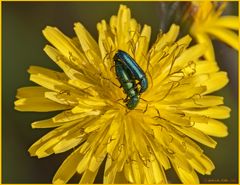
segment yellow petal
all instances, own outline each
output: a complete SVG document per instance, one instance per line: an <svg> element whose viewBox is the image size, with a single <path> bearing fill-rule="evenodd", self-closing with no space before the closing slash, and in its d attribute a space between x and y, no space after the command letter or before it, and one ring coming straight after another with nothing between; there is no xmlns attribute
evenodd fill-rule
<svg viewBox="0 0 240 185"><path fill-rule="evenodd" d="M167 94L166 93L166 98L163 100L166 100L172 102L179 100L187 99L192 97L196 95L204 93L206 91L206 87L205 86L195 87L191 86L193 85L189 85L185 84L187 85L182 85L177 88L176 88L173 90L169 92L171 93Z"/></svg>
<svg viewBox="0 0 240 185"><path fill-rule="evenodd" d="M185 156L180 155L177 153L176 153L172 156L170 155L171 162L174 162L178 166L184 171L187 173L191 173L193 170L192 166L191 166Z"/></svg>
<svg viewBox="0 0 240 185"><path fill-rule="evenodd" d="M196 143L191 139L187 137L184 137L183 140L183 146L185 146L187 156L189 156L189 158L193 158L191 157L202 155L203 151L199 146L197 143Z"/></svg>
<svg viewBox="0 0 240 185"><path fill-rule="evenodd" d="M53 151L54 149L54 153L61 153L66 151L75 147L85 140L85 135L79 128L78 130L72 133L64 138L54 146Z"/></svg>
<svg viewBox="0 0 240 185"><path fill-rule="evenodd" d="M62 131L59 131L59 129L56 129L48 133L41 138L32 145L29 149L30 150L28 150L31 156L37 156L37 153L36 153L38 149L52 138L58 135L62 134Z"/></svg>
<svg viewBox="0 0 240 185"><path fill-rule="evenodd" d="M36 121L31 124L32 128L52 128L57 127L62 125L64 123L57 123L52 121L54 120L50 119L45 119L47 120Z"/></svg>
<svg viewBox="0 0 240 185"><path fill-rule="evenodd" d="M180 165L179 167L178 164L174 163L172 163L175 170L177 172L178 176L182 182L182 183L187 184L199 184L199 180L197 175L193 169L191 172L188 172L182 169Z"/></svg>
<svg viewBox="0 0 240 185"><path fill-rule="evenodd" d="M99 42L98 40L99 47L103 61L103 63L106 58L107 60L107 56L112 59L109 55L109 52L112 52L116 47L114 41L112 37L112 33L108 29L107 24L105 20L102 20L100 24L99 22L97 25L97 27L99 34ZM118 25L117 24L117 17L113 16L112 16L110 21L114 22L114 26ZM116 27L115 27L111 29L115 31L113 32L116 32ZM101 66L100 67L99 65L100 69L102 69ZM115 21L112 21L113 20ZM107 62L106 63L107 65Z"/></svg>
<svg viewBox="0 0 240 185"><path fill-rule="evenodd" d="M231 29L238 30L239 28L239 17L237 16L222 16L218 18L214 24L214 26L221 27L223 27Z"/></svg>
<svg viewBox="0 0 240 185"><path fill-rule="evenodd" d="M144 167L140 166L140 163L138 162L130 162L130 164L132 171L134 179L134 183L139 184L143 183L142 182L142 180L144 177L143 169L142 168Z"/></svg>
<svg viewBox="0 0 240 185"><path fill-rule="evenodd" d="M169 30L165 35L166 36L163 36L167 38L162 38L163 41L166 42L165 44L169 42L174 42L177 38L178 32L179 34L180 27L178 25L172 24Z"/></svg>
<svg viewBox="0 0 240 185"><path fill-rule="evenodd" d="M46 157L54 153L53 148L58 142L62 139L63 135L59 135L61 136L55 137L46 142L37 149L36 154L37 157L40 158Z"/></svg>
<svg viewBox="0 0 240 185"><path fill-rule="evenodd" d="M135 59L140 65L144 69L146 69L146 66L149 64L146 62L147 52L148 48L151 34L151 27L146 25L144 25L141 35L140 35L136 44L137 44L137 46L136 50L134 54L136 55Z"/></svg>
<svg viewBox="0 0 240 185"><path fill-rule="evenodd" d="M206 86L207 88L207 90L202 94L208 94L214 92L223 88L229 81L227 75L227 73L225 72L221 72L220 70L220 72L209 74L208 75L208 79L200 84L203 86Z"/></svg>
<svg viewBox="0 0 240 185"><path fill-rule="evenodd" d="M130 9L123 5L120 5L119 12L118 10L117 23L117 33L116 38L117 36L117 41L119 48L119 49L127 51L126 50L128 49L126 44L129 40L129 24L131 17Z"/></svg>
<svg viewBox="0 0 240 185"><path fill-rule="evenodd" d="M189 35L187 35L183 37L178 40L177 39L177 43L176 41L177 45L182 46L180 45L184 45L184 49L186 49L189 45L191 43L192 39Z"/></svg>
<svg viewBox="0 0 240 185"><path fill-rule="evenodd" d="M239 50L239 46L238 35L232 31L229 30L224 28L219 27L211 28L211 27L207 29L207 32L211 34L220 40L224 42L232 47L237 50Z"/></svg>
<svg viewBox="0 0 240 185"><path fill-rule="evenodd" d="M28 70L31 75L30 78L30 80L46 88L60 93L62 92L71 91L71 93L76 94L74 95L83 94L83 92L78 90L67 84L67 81L68 79L64 73L62 73L44 68L35 66L31 66L29 70Z"/></svg>
<svg viewBox="0 0 240 185"><path fill-rule="evenodd" d="M155 145L153 142L152 147L153 151L155 155L155 156L160 164L161 165L163 166L165 170L170 169L171 167L169 160L163 151L162 147L161 146L157 147L153 146Z"/></svg>
<svg viewBox="0 0 240 185"><path fill-rule="evenodd" d="M212 170L216 169L215 168L214 164L213 163L206 155L202 154L199 159L199 161L203 164L206 169L206 173L207 175L211 175Z"/></svg>
<svg viewBox="0 0 240 185"><path fill-rule="evenodd" d="M107 130L108 132L108 125L104 125L95 135L91 134L88 138L86 142L81 145L81 149L80 152L85 154L84 155L84 156L80 163L78 165L77 169L78 173L82 173L87 169L94 171L98 169L105 157L106 153L106 145L108 137ZM98 147L99 145L99 149Z"/></svg>
<svg viewBox="0 0 240 185"><path fill-rule="evenodd" d="M70 107L72 106L59 104L57 103L42 97L35 97L33 98L23 98L18 100L14 102L15 106L15 109L19 111L24 111L41 112L47 112L51 111L64 110L72 108Z"/></svg>
<svg viewBox="0 0 240 185"><path fill-rule="evenodd" d="M106 148L106 144L108 141L109 137L108 132L108 128L106 131L102 132L101 137L102 138L98 140L97 147L95 151L94 150L94 154L89 163L88 168L91 171L96 171L100 166L105 158L107 153Z"/></svg>
<svg viewBox="0 0 240 185"><path fill-rule="evenodd" d="M161 118L163 118L168 121L174 124L181 126L191 126L191 124L189 120L184 118L184 116L179 114L174 114L163 110L159 111L161 112Z"/></svg>
<svg viewBox="0 0 240 185"><path fill-rule="evenodd" d="M80 121L84 118L88 117L89 116L99 115L100 113L99 111L95 111L85 112L79 114L75 114L70 110L66 111L60 113L54 117L53 116L53 121L56 122L67 122L75 120L79 120Z"/></svg>
<svg viewBox="0 0 240 185"><path fill-rule="evenodd" d="M177 38L179 31L180 27L174 24L172 24L169 30L166 34L164 34L159 38L161 39L158 39L152 47L153 51L155 51L155 53L158 53L158 51L164 49L162 48L169 45L169 44L174 42Z"/></svg>
<svg viewBox="0 0 240 185"><path fill-rule="evenodd" d="M112 16L111 16L109 24L112 32L115 34L116 34L117 21L117 17L118 16L114 15Z"/></svg>
<svg viewBox="0 0 240 185"><path fill-rule="evenodd" d="M98 170L94 171L94 172L87 170L83 173L83 174L80 181L80 184L93 184L98 172Z"/></svg>
<svg viewBox="0 0 240 185"><path fill-rule="evenodd" d="M211 62L214 61L215 61L215 54L212 42L210 38L207 34L203 33L197 33L195 34L193 33L196 38L196 41L197 39L198 43L203 44L205 44L207 48L207 49L205 48L204 56L205 56L207 60Z"/></svg>
<svg viewBox="0 0 240 185"><path fill-rule="evenodd" d="M117 172L114 182L116 184L127 184L128 182L125 177L123 172L122 171L118 173Z"/></svg>
<svg viewBox="0 0 240 185"><path fill-rule="evenodd" d="M183 146L182 142L178 142L180 141L174 138L172 138L172 140L168 142L170 143L166 145L167 149L168 150L172 151L176 153L178 154L176 155L186 155L185 151L186 152L185 146ZM184 165L185 170L190 170L189 166L187 165L189 164L182 164L183 167ZM182 158L180 156L176 156L176 158ZM174 137L172 133L170 135L173 137ZM185 161L182 161L182 163L185 163ZM180 159L176 159L178 160Z"/></svg>
<svg viewBox="0 0 240 185"><path fill-rule="evenodd" d="M17 90L17 94L16 96L18 99L23 98L31 98L33 95L34 93L34 97L44 97L44 93L49 90L43 87L37 86L30 86L28 87L22 87Z"/></svg>
<svg viewBox="0 0 240 185"><path fill-rule="evenodd" d="M134 181L134 177L133 172L131 167L130 162L126 163L125 162L124 169L124 174L128 182L135 183L137 182Z"/></svg>
<svg viewBox="0 0 240 185"><path fill-rule="evenodd" d="M30 66L29 70L28 68L28 73L33 74L41 74L45 76L49 76L47 77L57 80L63 81L63 82L67 80L67 76L64 73L53 70L38 66Z"/></svg>
<svg viewBox="0 0 240 185"><path fill-rule="evenodd" d="M212 107L204 108L183 110L181 111L188 113L200 115L205 116L212 118L219 119L225 119L229 117L230 117L230 113L231 109L225 106L214 106Z"/></svg>
<svg viewBox="0 0 240 185"><path fill-rule="evenodd" d="M146 183L151 184L155 184L155 182L156 184L155 179L153 175L154 175L153 173L152 164L150 163L148 164L147 162L146 166L144 166L142 167L144 174L145 177L143 177L143 182Z"/></svg>
<svg viewBox="0 0 240 185"><path fill-rule="evenodd" d="M54 176L53 181L54 184L62 184L67 183L76 172L76 168L78 164L81 160L83 156L79 153L79 149L73 151L64 161L59 168Z"/></svg>
<svg viewBox="0 0 240 185"><path fill-rule="evenodd" d="M196 75L203 74L211 73L219 71L219 68L216 62L210 62L206 60L200 60L196 62Z"/></svg>
<svg viewBox="0 0 240 185"><path fill-rule="evenodd" d="M103 183L106 184L113 184L114 182L117 171L117 165L114 165L114 163L112 159L108 156L106 160L104 174Z"/></svg>
<svg viewBox="0 0 240 185"><path fill-rule="evenodd" d="M78 123L79 123L79 120L74 121L68 122L57 128L56 128L45 135L33 144L29 149L30 150L28 150L31 155L32 156L36 156L36 151L43 145L50 140L55 137L55 138L62 135L64 132ZM85 120L87 121L84 120L80 123L84 124L84 123L89 121L89 119ZM80 125L81 127L81 124Z"/></svg>
<svg viewBox="0 0 240 185"><path fill-rule="evenodd" d="M111 184L115 181L120 181L119 176L124 175L122 174L123 167L126 161L127 155L126 157L125 153L126 155L125 150L122 146L124 145L118 145L118 150L117 148L116 154L118 151L118 154L114 155L108 155L105 165L104 178L103 182L105 183L103 184ZM122 180L126 181L125 176ZM119 170L120 173L118 173Z"/></svg>
<svg viewBox="0 0 240 185"><path fill-rule="evenodd" d="M43 75L39 74L33 74L30 76L30 80L40 85L53 91L55 91L59 92L67 90L69 91L69 89L65 86L63 82L55 80Z"/></svg>
<svg viewBox="0 0 240 185"><path fill-rule="evenodd" d="M194 156L194 158L189 159L189 162L196 171L204 175L206 174L209 175L211 174L211 172L215 167L211 160L208 158L203 154L199 156Z"/></svg>
<svg viewBox="0 0 240 185"><path fill-rule="evenodd" d="M100 128L104 125L108 125L111 124L112 120L112 119L114 116L114 114L113 114L115 111L110 110L108 111L103 115L98 120L91 124L87 127L86 127L84 131L88 133L92 132Z"/></svg>
<svg viewBox="0 0 240 185"><path fill-rule="evenodd" d="M64 104L70 106L76 106L78 103L78 98L81 98L76 96L75 96L69 91L63 91L58 93L56 92L46 92L45 95L46 98L60 104Z"/></svg>
<svg viewBox="0 0 240 185"><path fill-rule="evenodd" d="M217 143L211 138L197 129L193 128L194 127L183 128L179 127L175 127L176 129L180 131L184 134L197 141L209 147L215 148Z"/></svg>
<svg viewBox="0 0 240 185"><path fill-rule="evenodd" d="M69 59L73 64L77 65L81 64L80 65L85 63L87 59L85 57L81 52L74 44L70 38L69 38L61 32L61 31L54 27L47 26L43 31L44 36L46 37L48 41L54 45L65 57L69 58Z"/></svg>
<svg viewBox="0 0 240 185"><path fill-rule="evenodd" d="M76 87L80 89L84 89L89 88L95 85L92 84L84 81L82 81L78 79L76 80L69 80L68 83L75 86Z"/></svg>
<svg viewBox="0 0 240 185"><path fill-rule="evenodd" d="M220 105L224 103L223 101L223 97L215 96L196 96L189 99L185 100L180 103L179 104L180 107L191 108L200 107L198 108L204 107L215 106Z"/></svg>
<svg viewBox="0 0 240 185"><path fill-rule="evenodd" d="M86 63L89 69L90 67L92 72L97 71L95 72L99 72L99 63L103 62L102 61L100 52L99 47L95 40L92 37L89 32L85 29L83 25L79 23L75 23L74 25L75 25L74 29L77 35L82 48L87 59ZM84 73L84 68L83 71Z"/></svg>
<svg viewBox="0 0 240 185"><path fill-rule="evenodd" d="M227 128L222 122L212 119L208 119L208 122L206 123L201 123L195 122L194 127L195 128L196 128L206 134L209 135L217 137L226 137L228 134Z"/></svg>
<svg viewBox="0 0 240 185"><path fill-rule="evenodd" d="M85 137L86 135L81 128L82 126L81 124L77 124L77 125L71 128L64 130L66 129L62 129L62 133L53 137L39 147L36 151L36 155L39 157L45 157L53 153L59 153L64 152L76 146L81 142L85 140ZM88 119L85 120L81 122L83 122L82 124L86 123ZM59 129L61 128L60 126Z"/></svg>
<svg viewBox="0 0 240 185"><path fill-rule="evenodd" d="M195 60L199 58L203 55L206 50L206 47L208 47L204 44L197 44L199 45L195 45L185 50L175 61L175 62L174 66L173 71L178 71L178 70L183 68L183 66L184 66L191 61Z"/></svg>
<svg viewBox="0 0 240 185"><path fill-rule="evenodd" d="M153 175L152 173L154 180L155 178L155 183L158 184L167 184L167 179L164 171L162 166L158 164L160 163L157 162L157 160L154 160L152 163L152 167Z"/></svg>
<svg viewBox="0 0 240 185"><path fill-rule="evenodd" d="M86 79L82 73L82 70L76 67L79 67L79 65L77 66L69 65L69 59L63 56L58 50L51 46L47 45L46 45L44 49L44 50L49 57L59 66L70 79L76 79L80 80Z"/></svg>
<svg viewBox="0 0 240 185"><path fill-rule="evenodd" d="M111 123L110 128L108 132L108 133L110 137L110 141L112 142L108 143L107 148L107 152L112 155L117 145L119 140L120 140L121 134L122 133L118 131L123 129L122 119L118 119L120 118L116 116L112 122Z"/></svg>
<svg viewBox="0 0 240 185"><path fill-rule="evenodd" d="M206 169L202 163L196 158L192 158L188 160L191 165L194 169L195 170L199 173L203 175L207 174L206 173Z"/></svg>
<svg viewBox="0 0 240 185"><path fill-rule="evenodd" d="M79 101L79 105L81 106L85 106L98 107L103 107L107 105L107 101L104 99L99 98L101 97L96 97L90 98L90 97L86 99L81 99L81 101ZM74 110L73 111L74 113Z"/></svg>
<svg viewBox="0 0 240 185"><path fill-rule="evenodd" d="M80 162L78 163L77 168L77 172L80 174L84 172L84 171L88 169L88 166L89 162L93 156L92 151L90 151L85 154L84 155Z"/></svg>
<svg viewBox="0 0 240 185"><path fill-rule="evenodd" d="M77 35L82 48L85 52L89 50L93 50L99 57L100 55L100 53L99 48L97 43L93 37L91 35L85 28L81 23L75 23L74 25L74 29L76 33L76 35Z"/></svg>

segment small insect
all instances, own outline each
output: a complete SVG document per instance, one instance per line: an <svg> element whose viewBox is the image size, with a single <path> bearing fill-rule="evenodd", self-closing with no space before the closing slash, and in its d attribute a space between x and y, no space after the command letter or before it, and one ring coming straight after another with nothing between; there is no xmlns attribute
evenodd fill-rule
<svg viewBox="0 0 240 185"><path fill-rule="evenodd" d="M135 108L139 102L139 92L135 82L135 79L133 78L132 77L130 70L124 66L122 62L119 61L119 59L117 60L115 60L115 69L117 77L121 85L121 86L124 90L124 91L127 95L126 100L125 98L126 106L129 108L127 109L131 109L131 110Z"/></svg>
<svg viewBox="0 0 240 185"><path fill-rule="evenodd" d="M114 61L116 62L117 61L121 62L125 68L127 68L130 72L132 76L131 78L135 78L133 79L138 80L141 87L139 91L140 94L144 92L148 87L148 81L144 72L131 56L127 53L121 50L118 50L114 57Z"/></svg>

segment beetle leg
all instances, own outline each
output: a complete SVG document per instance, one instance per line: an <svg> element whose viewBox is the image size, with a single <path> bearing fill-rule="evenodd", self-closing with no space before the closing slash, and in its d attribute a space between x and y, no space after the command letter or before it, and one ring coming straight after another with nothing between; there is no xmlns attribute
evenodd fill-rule
<svg viewBox="0 0 240 185"><path fill-rule="evenodd" d="M126 102L130 99L129 98L127 95L126 98L122 101Z"/></svg>

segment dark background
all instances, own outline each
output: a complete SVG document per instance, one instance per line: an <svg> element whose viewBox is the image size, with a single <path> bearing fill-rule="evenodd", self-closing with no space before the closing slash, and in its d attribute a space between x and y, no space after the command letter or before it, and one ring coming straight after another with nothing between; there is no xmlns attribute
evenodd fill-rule
<svg viewBox="0 0 240 185"><path fill-rule="evenodd" d="M110 16L117 13L120 4L125 4L131 9L132 15L141 25L146 24L152 26L152 41L154 41L160 28L160 9L159 2L53 2L2 2L2 66L2 183L50 183L57 169L71 151L41 159L34 157L30 157L27 151L30 146L43 135L49 131L48 129L39 129L33 130L30 125L34 121L48 118L56 114L56 112L48 113L39 113L19 112L14 110L14 102L17 88L24 86L34 85L29 80L29 76L27 70L30 65L37 65L54 69L58 69L56 65L47 57L43 51L43 47L48 43L40 31L48 25L57 27L66 34L74 37L73 24L78 21L82 23L97 40L97 34L96 25L100 20L105 19L109 21ZM216 149L212 149L199 145L205 150L205 154L211 158L216 167L211 176L203 176L199 175L202 183L238 183L238 77L238 69L237 52L218 41L214 41L217 53L216 55L221 70L227 71L231 82L223 89L215 94L224 96L226 105L232 109L231 118L223 121L229 127L229 136L225 138L216 138L218 144ZM229 3L229 7L226 14L233 14L237 15L238 5L237 3ZM168 179L172 183L179 183L174 172L171 170L166 171ZM97 178L96 182L101 184L101 171ZM77 183L79 179L77 176L70 182Z"/></svg>

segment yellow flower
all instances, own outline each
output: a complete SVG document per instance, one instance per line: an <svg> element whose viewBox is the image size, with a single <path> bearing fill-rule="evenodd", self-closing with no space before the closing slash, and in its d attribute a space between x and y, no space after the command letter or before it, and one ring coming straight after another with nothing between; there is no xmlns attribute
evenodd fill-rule
<svg viewBox="0 0 240 185"><path fill-rule="evenodd" d="M235 49L239 51L239 42L237 33L232 30L238 31L239 27L239 21L238 16L221 16L227 4L226 2L222 2L218 7L216 3L217 2L203 1L201 2L192 2L192 6L193 18L194 20L190 30L191 35L196 39L198 43L206 43L208 47L208 51L205 54L206 59L210 60L215 61L215 57L214 50L212 43L211 38L216 38L229 45Z"/></svg>
<svg viewBox="0 0 240 185"><path fill-rule="evenodd" d="M41 67L31 66L29 70L31 80L41 86L37 86L20 88L17 93L18 99L15 103L15 108L20 111L33 111L42 112L64 110L52 118L31 123L33 128L50 128L57 127L33 144L29 150L31 155L40 158L74 149L72 154L65 160L56 173L53 179L53 183L66 183L76 173L83 174L79 183L93 183L98 172L100 166L105 160L104 183L167 183L165 171L173 166L180 179L184 183L199 183L197 173L210 175L215 166L196 143L199 142L214 149L217 143L209 136L220 137L227 137L227 128L221 121L215 120L228 118L230 109L223 105L223 98L209 94L222 88L228 83L227 73L220 71L216 63L200 59L206 50L205 45L199 44L188 48L191 38L186 36L176 41L179 31L179 26L173 25L166 34L159 34L154 44L148 49L151 32L151 27L144 25L142 29L135 19L131 18L130 11L126 6L121 5L117 16L112 16L108 25L104 19L98 24L99 38L97 43L81 23L75 23L74 28L77 38L70 39L56 28L50 26L43 30L43 34L54 47L48 45L43 49L48 55L63 71L59 72ZM132 56L146 73L149 83L147 91L142 94L138 106L133 110L128 110L123 100L126 96L115 75L113 57L118 49L124 50Z"/></svg>

